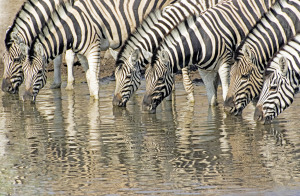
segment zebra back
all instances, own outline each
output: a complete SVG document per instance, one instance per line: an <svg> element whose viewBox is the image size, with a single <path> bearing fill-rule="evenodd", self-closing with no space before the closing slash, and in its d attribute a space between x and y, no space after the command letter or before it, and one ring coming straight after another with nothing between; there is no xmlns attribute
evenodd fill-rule
<svg viewBox="0 0 300 196"><path fill-rule="evenodd" d="M277 116L291 105L294 99L295 94L298 92L300 83L300 35L299 33L294 37L278 51L278 52L269 62L266 69L264 77L264 82L257 105L254 118L258 120L270 121Z"/></svg>
<svg viewBox="0 0 300 196"><path fill-rule="evenodd" d="M282 47L300 31L300 2L296 0L279 0L272 8L262 19L251 32L239 47L236 52L236 62L232 68L231 75L230 90L228 96L227 96L234 108L233 111L240 113L245 108L247 104L255 98L257 99L262 88L264 71L267 64L278 51Z"/></svg>
<svg viewBox="0 0 300 196"><path fill-rule="evenodd" d="M183 68L193 64L197 65L200 68L209 71L218 72L220 67L232 64L234 49L250 31L253 27L270 8L274 4L275 0L252 0L248 1L238 0L232 0L217 4L214 8L207 9L205 13L197 17L193 16L189 17L173 29L153 54L151 64L147 69L146 73L154 73L155 78L151 78L146 75L146 82L153 83L151 89L146 89L145 99L149 101L156 99L160 101L170 94L173 86L169 83L171 75L167 74L170 70L174 73ZM222 76L223 96L224 100L227 93L227 88L223 87L228 85L229 72L224 72ZM167 53L167 59L161 55ZM149 96L153 98L146 98Z"/></svg>
<svg viewBox="0 0 300 196"><path fill-rule="evenodd" d="M67 49L71 49L83 57L84 61L88 63L89 68L87 71L88 79L92 81L89 84L91 96L98 100L99 96L99 82L98 78L100 73L100 52L110 47L116 48L122 45L130 32L132 32L135 28L148 13L156 9L161 9L174 0L148 0L144 1L136 0L120 0L116 1L106 0L76 0L73 5L70 3L65 3L54 11L39 35L35 39L29 49L29 55L28 62L32 66L25 66L31 68L25 70L30 73L26 79L31 81L34 78L43 78L45 64L48 60L53 59ZM42 47L44 52L42 56L36 53L36 48ZM44 86L43 84L37 84L36 88L36 92ZM34 86L36 82L32 81L27 83ZM29 90L31 88L28 84L25 89Z"/></svg>

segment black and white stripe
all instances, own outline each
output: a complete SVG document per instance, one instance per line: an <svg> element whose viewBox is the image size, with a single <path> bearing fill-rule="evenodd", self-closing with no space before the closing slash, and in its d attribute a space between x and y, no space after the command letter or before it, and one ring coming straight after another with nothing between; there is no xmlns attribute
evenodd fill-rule
<svg viewBox="0 0 300 196"><path fill-rule="evenodd" d="M6 92L14 93L18 92L18 88L22 83L24 78L23 77L22 62L26 59L22 55L20 49L20 42L30 46L34 39L50 16L53 11L59 6L67 0L27 0L23 5L20 10L17 14L12 25L9 29L6 34L5 41L6 50L3 57L4 65L4 70L2 85L2 90ZM54 81L56 82L55 86L60 86L61 79L60 72L55 68L54 77L55 77ZM58 57L55 62L55 66L60 68L62 58ZM73 78L73 76L69 75L69 80ZM67 63L72 68L73 64Z"/></svg>
<svg viewBox="0 0 300 196"><path fill-rule="evenodd" d="M97 0L76 0L74 4L66 3L55 11L33 43L30 49L30 53L29 64L31 59L36 58L44 58L47 60L52 59L66 50L71 49L80 55L81 62L85 62L89 67L86 73L90 91L90 95L96 99L99 99L99 83L98 79L100 70L100 51L105 50L109 47L113 48L117 48L121 46L129 35L142 20L147 16L149 12L160 9L175 0L143 0L145 1L135 0L103 1ZM39 45L45 50L44 57L34 54L34 48ZM34 67L40 70L45 68L42 64L33 64L27 67ZM33 72L32 78L27 78L27 80L31 80L37 72ZM25 89L31 89L28 85ZM38 63L43 61L34 61Z"/></svg>
<svg viewBox="0 0 300 196"><path fill-rule="evenodd" d="M249 102L257 98L258 98L263 85L263 77L265 68L270 60L280 49L282 47L300 31L300 1L296 0L279 0L273 7L256 26L239 47L236 52L236 62L232 68L231 73L230 89L225 103L232 112L239 115Z"/></svg>
<svg viewBox="0 0 300 196"><path fill-rule="evenodd" d="M124 107L131 96L138 88L140 84L141 76L140 71L146 67L151 58L151 54L160 44L166 35L177 25L187 17L193 15L198 15L208 8L217 4L221 0L182 0L167 7L162 10L158 10L150 14L128 39L118 54L114 54L116 61L116 68L115 73L116 81L116 85L113 104ZM184 82L187 92L189 92L189 96L193 96L193 86L188 76L188 72L185 68L183 71L184 78Z"/></svg>
<svg viewBox="0 0 300 196"><path fill-rule="evenodd" d="M269 63L266 69L264 78L264 82L260 97L255 110L255 114L254 119L264 121L269 121L273 119L290 106L293 102L295 94L299 91L300 83L300 34L298 34L286 44L280 50L272 59Z"/></svg>
<svg viewBox="0 0 300 196"><path fill-rule="evenodd" d="M209 103L211 105L216 105L216 89L217 73L219 73L221 79L223 90L223 97L225 100L229 84L229 74L230 66L233 61L233 53L235 48L249 32L260 19L269 9L275 1L267 0L263 1L259 0L242 1L244 0L232 0L217 4L215 7L209 9L199 17L190 17L171 31L170 35L165 38L165 40L154 54L153 60L151 65L146 71L146 83L152 83L150 89L146 89L146 93L144 101L145 106L152 110L156 107L158 103L171 93L172 88L171 79L172 75L171 73L193 64L197 65L199 69L207 70L203 77L206 86ZM152 71L154 77L148 77ZM160 55L165 54L165 61Z"/></svg>

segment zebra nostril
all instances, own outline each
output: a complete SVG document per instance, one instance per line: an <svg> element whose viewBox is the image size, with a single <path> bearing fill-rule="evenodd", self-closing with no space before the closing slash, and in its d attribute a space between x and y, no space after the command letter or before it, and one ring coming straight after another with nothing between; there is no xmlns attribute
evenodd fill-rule
<svg viewBox="0 0 300 196"><path fill-rule="evenodd" d="M264 119L263 110L263 109L262 105L257 105L255 109L254 116L254 120L261 121Z"/></svg>

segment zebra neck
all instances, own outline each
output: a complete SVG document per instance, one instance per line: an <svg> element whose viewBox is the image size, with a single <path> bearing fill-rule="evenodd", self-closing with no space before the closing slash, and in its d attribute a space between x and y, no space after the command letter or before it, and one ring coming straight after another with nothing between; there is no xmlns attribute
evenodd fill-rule
<svg viewBox="0 0 300 196"><path fill-rule="evenodd" d="M11 33L13 32L17 32L23 39L23 43L30 45L33 41L36 36L40 31L44 25L51 15L51 14L56 7L61 4L62 0L29 0L24 3L20 10L17 14L10 29L8 31L6 35L5 42L7 47L11 39Z"/></svg>

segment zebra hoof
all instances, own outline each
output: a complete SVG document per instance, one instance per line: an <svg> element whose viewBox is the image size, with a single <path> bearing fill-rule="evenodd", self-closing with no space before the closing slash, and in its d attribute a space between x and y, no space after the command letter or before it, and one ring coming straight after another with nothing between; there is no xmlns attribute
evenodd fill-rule
<svg viewBox="0 0 300 196"><path fill-rule="evenodd" d="M73 84L68 84L65 89L66 90L70 91L75 89L74 88Z"/></svg>
<svg viewBox="0 0 300 196"><path fill-rule="evenodd" d="M60 83L58 84L53 83L50 87L50 89L56 89L61 88L61 84Z"/></svg>

